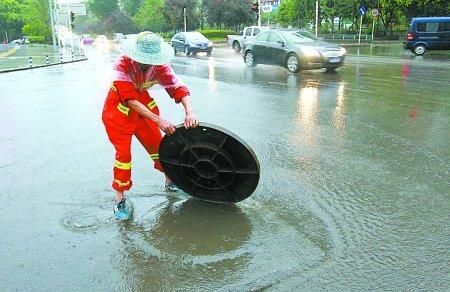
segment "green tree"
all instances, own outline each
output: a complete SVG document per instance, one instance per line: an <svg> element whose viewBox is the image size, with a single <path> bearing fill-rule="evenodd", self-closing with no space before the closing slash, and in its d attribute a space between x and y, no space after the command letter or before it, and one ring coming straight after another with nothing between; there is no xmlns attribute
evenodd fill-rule
<svg viewBox="0 0 450 292"><path fill-rule="evenodd" d="M251 1L245 0L230 0L226 2L228 6L224 14L224 23L227 27L236 29L237 31L239 26L249 25L250 24L256 24L257 20L254 13L251 9Z"/></svg>
<svg viewBox="0 0 450 292"><path fill-rule="evenodd" d="M423 16L446 16L450 15L450 1L446 0L397 0L398 4L398 7L402 8L401 12L404 14L405 18L409 21L412 17Z"/></svg>
<svg viewBox="0 0 450 292"><path fill-rule="evenodd" d="M144 5L142 4L149 1L141 0L119 0L119 7L121 10L121 11L125 12L131 16L133 18L140 9L141 5Z"/></svg>
<svg viewBox="0 0 450 292"><path fill-rule="evenodd" d="M186 8L186 16L187 30L193 30L199 27L200 20L199 1L197 0L165 0L164 3L163 15L168 24L169 27L176 31L180 31L184 29L184 8Z"/></svg>
<svg viewBox="0 0 450 292"><path fill-rule="evenodd" d="M51 29L49 11L49 7L48 0L27 0L23 8L23 13L24 25L22 31L25 35L36 36L43 36L47 42L51 39Z"/></svg>
<svg viewBox="0 0 450 292"><path fill-rule="evenodd" d="M202 12L205 16L206 21L210 27L214 27L221 28L224 26L237 30L242 27L246 25L252 24L256 24L256 19L254 13L251 9L251 4L252 0L212 0L208 1L203 1L201 6Z"/></svg>
<svg viewBox="0 0 450 292"><path fill-rule="evenodd" d="M15 0L0 0L0 33L2 37L0 39L6 39L6 33L8 36L9 41L16 38L20 37L23 33L21 32L24 22L22 14L23 8L24 6L23 1Z"/></svg>
<svg viewBox="0 0 450 292"><path fill-rule="evenodd" d="M167 31L168 27L163 14L161 12L164 8L164 0L145 0L142 4L137 12L133 18L134 22L140 30L147 30L156 32Z"/></svg>
<svg viewBox="0 0 450 292"><path fill-rule="evenodd" d="M291 25L300 28L305 27L308 23L313 23L313 19L315 14L315 1L311 0L286 0L282 1L280 6L277 10L275 14L275 19L281 23L285 26Z"/></svg>
<svg viewBox="0 0 450 292"><path fill-rule="evenodd" d="M111 15L119 10L118 2L117 1L105 0L88 0L88 7L91 12L101 21L104 21L109 19Z"/></svg>
<svg viewBox="0 0 450 292"><path fill-rule="evenodd" d="M129 12L125 11L128 1L94 0L88 0L88 7L90 11L94 16L87 20L89 24L85 27L90 31L103 34L111 34L115 32L130 33L138 31ZM91 18L97 18L94 20Z"/></svg>

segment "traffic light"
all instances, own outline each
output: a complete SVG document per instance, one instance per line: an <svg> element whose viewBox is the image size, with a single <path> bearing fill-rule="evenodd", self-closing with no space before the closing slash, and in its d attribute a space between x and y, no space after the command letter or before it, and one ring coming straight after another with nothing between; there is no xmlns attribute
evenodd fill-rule
<svg viewBox="0 0 450 292"><path fill-rule="evenodd" d="M252 5L251 9L256 13L260 12L259 11L259 5L258 1L250 3L252 4Z"/></svg>
<svg viewBox="0 0 450 292"><path fill-rule="evenodd" d="M256 20L258 21L259 17L259 1L254 2L250 3L252 4L252 7L251 8L253 12L254 12L256 16Z"/></svg>
<svg viewBox="0 0 450 292"><path fill-rule="evenodd" d="M70 18L71 28L74 29L74 26L75 14L72 10L70 13Z"/></svg>

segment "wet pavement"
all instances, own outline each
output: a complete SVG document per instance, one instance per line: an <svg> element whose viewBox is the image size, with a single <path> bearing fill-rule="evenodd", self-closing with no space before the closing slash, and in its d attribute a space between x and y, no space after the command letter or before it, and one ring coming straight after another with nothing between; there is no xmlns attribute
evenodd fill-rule
<svg viewBox="0 0 450 292"><path fill-rule="evenodd" d="M216 124L237 134L253 148L260 162L261 176L259 186L251 197L235 205L214 204L183 195L164 192L162 175L154 171L146 153L135 140L133 146L133 188L129 195L136 213L132 222L118 223L112 218L110 179L114 152L106 137L100 118L110 67L115 55L90 49L87 61L0 75L0 178L0 232L0 291L30 290L171 291L250 291L264 288L270 291L317 290L412 290L443 291L449 289L449 186L450 54L437 52L417 57L406 51L394 49L350 48L345 65L332 74L319 70L290 74L283 68L259 65L254 69L247 68L239 55L224 47L215 49L211 58L202 55L187 58L180 52L173 62L174 69L191 89L195 109L201 121ZM177 124L183 120L182 107L174 105L161 88L151 91L165 117Z"/></svg>

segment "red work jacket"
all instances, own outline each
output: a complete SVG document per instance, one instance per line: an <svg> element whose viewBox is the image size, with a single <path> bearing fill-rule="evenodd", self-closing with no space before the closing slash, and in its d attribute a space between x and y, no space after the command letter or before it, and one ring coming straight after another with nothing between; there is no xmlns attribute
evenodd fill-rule
<svg viewBox="0 0 450 292"><path fill-rule="evenodd" d="M114 65L114 74L113 81L105 101L103 110L102 119L106 126L113 127L124 133L133 134L136 127L136 121L141 117L136 111L129 109L127 101L131 99L137 100L148 107L154 113L159 115L159 111L154 100L149 94L147 90L156 83L165 88L170 97L173 98L176 103L180 102L182 98L190 94L188 89L176 76L172 68L169 64L163 65L151 66L146 72L142 72L137 63L125 56L120 56Z"/></svg>

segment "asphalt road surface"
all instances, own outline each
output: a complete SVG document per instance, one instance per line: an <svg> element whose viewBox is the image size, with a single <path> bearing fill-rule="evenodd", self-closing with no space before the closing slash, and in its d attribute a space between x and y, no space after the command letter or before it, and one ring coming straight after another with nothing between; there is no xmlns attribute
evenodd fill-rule
<svg viewBox="0 0 450 292"><path fill-rule="evenodd" d="M261 181L251 197L235 205L213 204L181 194L164 193L162 175L153 169L147 154L138 143L133 143L133 188L129 195L135 210L134 220L125 224L113 220L111 180L114 151L107 138L100 117L112 63L117 54L114 50L89 48L87 61L0 75L0 233L0 291L80 291L174 291L247 291L265 288L274 291L424 290L429 291L449 291L449 181L450 57L448 53L432 53L419 57L397 49L377 48L350 49L345 65L332 74L319 70L289 74L285 68L258 65L255 69L248 69L240 56L224 46L214 49L212 58L202 55L187 57L180 52L172 62L175 71L191 89L194 106L200 121L216 124L235 133L253 148L261 164ZM163 116L177 125L183 121L182 107L173 103L162 88L155 87L150 93L156 98Z"/></svg>

